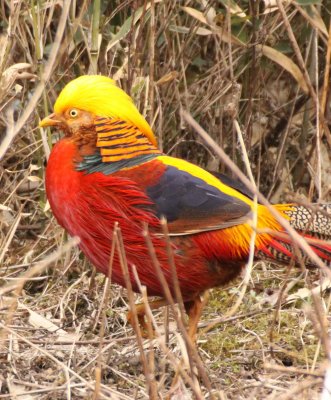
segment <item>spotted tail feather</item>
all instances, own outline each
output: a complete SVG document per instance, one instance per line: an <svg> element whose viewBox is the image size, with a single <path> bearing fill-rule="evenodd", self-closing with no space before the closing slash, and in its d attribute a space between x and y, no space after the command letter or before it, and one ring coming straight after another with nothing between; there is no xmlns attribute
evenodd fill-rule
<svg viewBox="0 0 331 400"><path fill-rule="evenodd" d="M322 259L325 264L331 267L331 203L327 204L315 204L308 208L302 205L294 205L290 207L280 205L276 205L280 212L287 215L291 226L306 239L308 243L316 254ZM315 265L304 252L294 247L291 238L285 232L276 237L264 247L259 249L257 253L257 257L271 259L283 263L289 263L293 260L298 264L303 261L307 267L314 267Z"/></svg>
<svg viewBox="0 0 331 400"><path fill-rule="evenodd" d="M326 204L314 204L309 208L305 206L301 205L294 205L291 209L283 212L291 219L289 221L292 227L298 231L308 235L314 237L325 240L331 240L331 203Z"/></svg>

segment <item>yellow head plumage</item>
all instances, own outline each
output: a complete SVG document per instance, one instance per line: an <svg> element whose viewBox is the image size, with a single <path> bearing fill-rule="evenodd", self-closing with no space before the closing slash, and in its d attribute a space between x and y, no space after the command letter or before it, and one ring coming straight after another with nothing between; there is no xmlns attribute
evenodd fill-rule
<svg viewBox="0 0 331 400"><path fill-rule="evenodd" d="M131 123L144 133L153 145L157 145L156 139L151 128L145 119L140 113L129 96L121 89L116 85L115 81L105 76L93 75L86 75L75 79L68 83L64 88L57 99L54 108L55 113L61 113L70 108L76 108L93 113L97 116L111 118L117 118Z"/></svg>

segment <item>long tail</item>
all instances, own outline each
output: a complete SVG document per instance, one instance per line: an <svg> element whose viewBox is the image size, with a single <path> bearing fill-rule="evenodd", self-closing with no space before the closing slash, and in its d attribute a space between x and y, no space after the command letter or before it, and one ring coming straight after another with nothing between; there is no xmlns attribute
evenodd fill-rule
<svg viewBox="0 0 331 400"><path fill-rule="evenodd" d="M309 207L294 204L290 206L278 205L275 206L281 213L286 214L289 219L290 225L307 240L313 251L323 260L325 264L331 267L331 203L327 204L314 204ZM288 263L294 260L296 264L304 263L307 267L314 267L315 265L306 254L296 247L288 234L283 232L279 235L275 235L271 241L257 252L258 257L270 259L284 263Z"/></svg>

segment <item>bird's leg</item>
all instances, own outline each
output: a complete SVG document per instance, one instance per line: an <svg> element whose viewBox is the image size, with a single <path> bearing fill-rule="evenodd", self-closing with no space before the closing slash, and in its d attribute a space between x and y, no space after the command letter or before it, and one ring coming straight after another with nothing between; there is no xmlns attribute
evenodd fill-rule
<svg viewBox="0 0 331 400"><path fill-rule="evenodd" d="M197 295L194 299L189 301L185 301L184 304L185 310L188 316L188 326L187 333L191 340L191 344L194 346L196 343L196 337L198 325L199 320L201 316L203 308L207 301L208 297L208 292ZM171 385L171 390L177 385L179 376L179 370L177 369L176 373Z"/></svg>
<svg viewBox="0 0 331 400"><path fill-rule="evenodd" d="M199 319L200 319L202 312L203 309L206 303L207 299L208 292L204 293L206 294L199 295L192 300L184 303L185 309L187 313L189 318L188 325L188 334L191 339L193 343L195 343Z"/></svg>
<svg viewBox="0 0 331 400"><path fill-rule="evenodd" d="M188 334L192 340L193 344L195 342L198 324L200 318L205 304L207 300L208 291L206 294L196 296L193 300L184 302L185 309L188 315L189 320L188 323ZM130 324L134 327L134 312L137 316L138 322L142 337L147 338L148 336L148 327L146 319L146 307L144 303L140 303L135 306L135 311L130 310L127 314L127 319ZM167 299L159 299L148 303L151 310L154 310L164 306L168 305Z"/></svg>
<svg viewBox="0 0 331 400"><path fill-rule="evenodd" d="M146 307L144 303L140 303L135 306L135 311L130 310L127 314L127 319L130 324L134 327L134 314L136 314L138 319L139 326L141 333L142 337L147 338L148 336L148 327L145 316L146 316ZM168 305L168 302L164 299L161 299L150 302L149 303L149 309L154 310L164 306Z"/></svg>

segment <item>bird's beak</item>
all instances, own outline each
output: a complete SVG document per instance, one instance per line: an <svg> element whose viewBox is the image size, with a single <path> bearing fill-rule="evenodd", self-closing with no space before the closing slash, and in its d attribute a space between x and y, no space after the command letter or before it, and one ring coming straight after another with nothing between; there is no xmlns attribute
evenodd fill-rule
<svg viewBox="0 0 331 400"><path fill-rule="evenodd" d="M54 112L39 122L39 127L46 128L44 127L55 126L59 126L63 124L63 123Z"/></svg>

